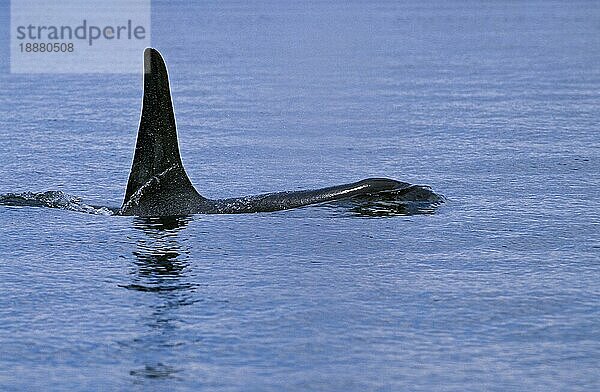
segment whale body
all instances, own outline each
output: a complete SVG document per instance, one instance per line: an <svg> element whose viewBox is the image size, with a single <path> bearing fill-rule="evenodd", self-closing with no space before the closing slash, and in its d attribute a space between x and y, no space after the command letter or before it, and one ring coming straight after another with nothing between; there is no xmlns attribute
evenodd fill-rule
<svg viewBox="0 0 600 392"><path fill-rule="evenodd" d="M199 194L192 184L184 168L180 157L175 119L167 70L161 54L155 48L146 48L144 52L144 86L142 110L132 166L128 181L123 204L117 214L124 215L133 215L145 217L160 216L177 216L203 213L220 214L267 212L295 208L313 204L360 197L399 196L424 188L419 186L386 178L369 178L357 182L318 189L270 193L246 197L223 199L208 199Z"/></svg>

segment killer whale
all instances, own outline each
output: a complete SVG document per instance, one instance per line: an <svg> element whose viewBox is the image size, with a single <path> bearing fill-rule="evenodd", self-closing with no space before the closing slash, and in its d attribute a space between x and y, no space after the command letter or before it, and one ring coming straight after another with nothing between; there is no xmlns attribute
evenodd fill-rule
<svg viewBox="0 0 600 392"><path fill-rule="evenodd" d="M185 170L180 156L174 111L171 96L167 68L161 55L155 48L146 48L144 52L143 102L134 156L123 203L117 214L146 217L163 216L179 216L204 213L209 214L225 214L267 212L295 208L313 204L361 197L384 196L399 196L425 188L419 186L386 178L370 178L352 183L310 190L277 192L237 198L219 199L209 199L202 196L194 187Z"/></svg>

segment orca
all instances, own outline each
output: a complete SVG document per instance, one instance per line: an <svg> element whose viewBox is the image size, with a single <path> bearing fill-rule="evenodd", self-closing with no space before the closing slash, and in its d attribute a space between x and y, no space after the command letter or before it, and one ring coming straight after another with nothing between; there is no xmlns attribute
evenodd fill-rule
<svg viewBox="0 0 600 392"><path fill-rule="evenodd" d="M194 214L226 214L268 212L295 208L320 203L364 197L389 196L398 197L411 192L425 189L420 186L385 178L370 178L352 183L311 190L277 192L237 198L219 199L207 199L197 192L185 171L180 157L175 118L166 65L160 53L155 48L146 48L144 52L143 102L134 156L123 203L117 214L145 217L182 216Z"/></svg>

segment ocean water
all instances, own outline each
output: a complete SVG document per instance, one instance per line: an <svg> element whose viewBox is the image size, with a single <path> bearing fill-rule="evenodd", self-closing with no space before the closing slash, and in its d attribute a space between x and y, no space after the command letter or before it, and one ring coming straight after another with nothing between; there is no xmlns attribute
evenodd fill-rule
<svg viewBox="0 0 600 392"><path fill-rule="evenodd" d="M273 213L238 215L204 215L167 219L142 219L27 206L0 206L0 390L402 391L551 390L589 391L600 389L600 10L598 2L391 2L156 2L152 10L152 44L163 53L169 69L183 161L193 183L203 195L213 198L326 186L378 175L429 186L448 200L430 214L369 217L327 205ZM141 98L141 74L19 75L8 73L8 45L0 47L0 193L62 191L90 205L116 207L121 205L134 148ZM2 5L0 34L8 36L8 6Z"/></svg>

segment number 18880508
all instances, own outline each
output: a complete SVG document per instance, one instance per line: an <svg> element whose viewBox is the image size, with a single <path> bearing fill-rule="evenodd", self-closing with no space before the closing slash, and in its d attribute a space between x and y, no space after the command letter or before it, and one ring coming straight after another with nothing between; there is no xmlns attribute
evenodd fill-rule
<svg viewBox="0 0 600 392"><path fill-rule="evenodd" d="M30 43L20 43L19 45L21 53L22 52L32 53L30 52L38 53L49 53L58 52L65 53L74 52L74 43Z"/></svg>

